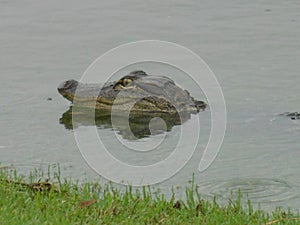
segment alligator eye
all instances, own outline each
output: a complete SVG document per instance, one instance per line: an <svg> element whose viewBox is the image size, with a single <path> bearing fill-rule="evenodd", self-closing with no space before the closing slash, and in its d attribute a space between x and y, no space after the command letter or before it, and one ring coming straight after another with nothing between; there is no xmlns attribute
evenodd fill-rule
<svg viewBox="0 0 300 225"><path fill-rule="evenodd" d="M130 85L133 81L133 80L127 77L123 77L114 84L113 89L118 90L120 90L128 86L130 86Z"/></svg>
<svg viewBox="0 0 300 225"><path fill-rule="evenodd" d="M124 87L129 85L133 82L132 81L131 79L123 79L123 82L122 83Z"/></svg>

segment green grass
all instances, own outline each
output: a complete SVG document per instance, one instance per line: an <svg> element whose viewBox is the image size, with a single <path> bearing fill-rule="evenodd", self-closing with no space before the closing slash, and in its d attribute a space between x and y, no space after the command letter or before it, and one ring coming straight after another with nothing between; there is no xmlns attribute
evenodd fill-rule
<svg viewBox="0 0 300 225"><path fill-rule="evenodd" d="M284 211L280 209L268 213L261 210L254 210L250 202L247 207L241 205L241 196L236 200L232 201L225 206L221 206L214 201L210 201L202 200L193 183L186 190L186 201L172 199L167 200L165 196L161 194L152 194L150 188L145 187L139 190L135 191L130 187L122 192L110 185L101 186L99 183L86 183L81 185L68 181L61 181L58 174L50 183L46 182L40 182L36 176L24 177L18 176L16 172L11 174L0 172L0 224L39 224L37 225L46 224L106 224L211 224L215 225L224 224L236 224L240 225L247 224L300 224L300 220L299 215L293 215L288 211Z"/></svg>

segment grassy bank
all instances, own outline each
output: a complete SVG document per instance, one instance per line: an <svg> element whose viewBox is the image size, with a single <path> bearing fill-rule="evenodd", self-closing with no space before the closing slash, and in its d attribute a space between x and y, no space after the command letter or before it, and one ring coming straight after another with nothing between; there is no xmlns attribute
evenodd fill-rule
<svg viewBox="0 0 300 225"><path fill-rule="evenodd" d="M231 202L226 206L220 206L215 201L209 202L202 199L193 186L186 189L186 201L172 199L168 200L163 195L151 193L150 189L144 188L139 191L134 191L129 187L126 192L121 192L111 186L102 186L97 183L88 183L81 185L66 181L62 182L58 175L54 180L40 182L37 177L21 178L15 173L10 175L0 171L0 224L92 224L217 224L269 224L300 224L300 220L299 215L293 215L289 212L278 209L271 213L268 213L261 210L254 210L249 201L248 207L242 207L240 199Z"/></svg>

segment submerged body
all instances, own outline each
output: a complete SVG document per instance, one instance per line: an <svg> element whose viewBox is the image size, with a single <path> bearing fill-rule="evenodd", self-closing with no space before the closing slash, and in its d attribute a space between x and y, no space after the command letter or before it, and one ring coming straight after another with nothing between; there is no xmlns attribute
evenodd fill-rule
<svg viewBox="0 0 300 225"><path fill-rule="evenodd" d="M287 112L280 115L286 116L292 119L293 120L299 120L300 118L300 112Z"/></svg>
<svg viewBox="0 0 300 225"><path fill-rule="evenodd" d="M184 112L191 113L196 113L205 108L206 104L202 101L198 101L191 97L188 91L184 90L175 84L174 81L167 77L163 76L150 76L142 71L134 71L129 74L121 78L120 80L102 85L100 84L83 84L73 80L69 80L61 84L58 88L59 93L78 106L93 108L100 110L115 110L120 112L130 110L130 112L142 113L143 112L155 112L178 113Z"/></svg>

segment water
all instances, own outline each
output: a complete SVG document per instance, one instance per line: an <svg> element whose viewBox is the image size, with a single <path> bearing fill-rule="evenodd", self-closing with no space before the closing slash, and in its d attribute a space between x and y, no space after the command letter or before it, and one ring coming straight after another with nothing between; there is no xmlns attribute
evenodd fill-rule
<svg viewBox="0 0 300 225"><path fill-rule="evenodd" d="M1 83L0 96L0 143L1 163L5 165L13 165L21 171L28 171L36 167L46 168L60 162L63 175L83 179L93 179L97 176L84 161L76 145L72 130L66 128L59 121L63 113L68 110L69 104L57 93L56 88L60 82L71 78L79 79L89 64L97 57L112 48L128 42L145 39L156 39L174 42L189 48L201 56L216 74L224 93L228 112L228 124L225 139L217 159L208 170L199 175L197 169L201 152L196 152L185 168L169 180L159 185L161 191L168 192L171 186L177 186L178 197L183 196L182 190L194 172L196 181L200 186L204 196L218 195L225 199L239 188L246 192L247 196L267 209L279 206L290 207L298 211L300 204L299 153L299 141L300 127L299 122L276 115L288 111L300 111L298 96L300 47L300 4L296 1L258 1L244 2L231 0L224 2L171 1L144 3L137 1L88 1L84 3L80 1L53 1L43 2L30 0L21 2L0 0L1 31L0 44L1 53L0 68ZM144 68L146 72L165 75L162 68L149 65ZM113 132L109 129L103 129L99 131L109 140ZM176 126L167 134L171 137L180 126ZM204 119L209 117L209 110L199 116ZM184 87L184 79L177 81Z"/></svg>

